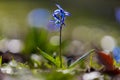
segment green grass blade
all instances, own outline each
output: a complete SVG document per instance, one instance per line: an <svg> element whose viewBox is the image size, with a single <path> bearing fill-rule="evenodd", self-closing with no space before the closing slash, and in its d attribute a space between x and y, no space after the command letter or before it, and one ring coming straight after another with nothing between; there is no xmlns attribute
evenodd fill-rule
<svg viewBox="0 0 120 80"><path fill-rule="evenodd" d="M94 50L94 49L86 53L82 56L79 58L69 66L69 68L73 67L79 63L79 62L85 58L90 54L95 51Z"/></svg>
<svg viewBox="0 0 120 80"><path fill-rule="evenodd" d="M57 64L56 60L48 54L42 51L41 49L37 48L39 51L39 52L43 57L51 62L58 67L59 67L59 64Z"/></svg>

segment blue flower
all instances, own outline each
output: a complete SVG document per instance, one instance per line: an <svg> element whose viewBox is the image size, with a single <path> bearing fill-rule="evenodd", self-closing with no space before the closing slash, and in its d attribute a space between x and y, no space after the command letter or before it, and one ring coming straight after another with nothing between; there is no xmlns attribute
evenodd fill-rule
<svg viewBox="0 0 120 80"><path fill-rule="evenodd" d="M55 20L55 24L59 25L57 26L60 27L60 25L63 25L65 20L66 16L70 16L70 13L61 8L60 5L56 4L56 6L59 8L55 10L53 14L53 16Z"/></svg>
<svg viewBox="0 0 120 80"><path fill-rule="evenodd" d="M70 13L66 11L62 8L61 7L61 6L57 4L55 5L59 8L57 9L56 9L52 15L54 19L55 20L50 20L49 24L51 25L52 23L53 26L58 28L59 30L60 26L65 25L64 21L65 21L66 16L70 16Z"/></svg>
<svg viewBox="0 0 120 80"><path fill-rule="evenodd" d="M116 47L114 48L112 54L113 52L113 56L116 61L116 62L120 63L120 48L118 47Z"/></svg>

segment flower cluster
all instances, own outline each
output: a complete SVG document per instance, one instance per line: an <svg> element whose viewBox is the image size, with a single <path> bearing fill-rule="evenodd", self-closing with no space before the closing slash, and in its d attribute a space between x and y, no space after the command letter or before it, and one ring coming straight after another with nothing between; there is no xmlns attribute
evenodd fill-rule
<svg viewBox="0 0 120 80"><path fill-rule="evenodd" d="M59 27L64 24L64 23L66 16L70 16L70 13L65 11L65 10L60 7L61 6L57 4L55 5L59 8L55 10L53 14L53 16L55 20L54 21L57 26L58 27Z"/></svg>
<svg viewBox="0 0 120 80"><path fill-rule="evenodd" d="M55 5L59 8L57 9L56 9L52 15L54 19L55 20L50 20L49 25L49 27L54 28L59 28L63 25L65 25L64 21L65 21L66 16L70 16L70 13L66 11L62 8L61 7L61 6L57 4Z"/></svg>

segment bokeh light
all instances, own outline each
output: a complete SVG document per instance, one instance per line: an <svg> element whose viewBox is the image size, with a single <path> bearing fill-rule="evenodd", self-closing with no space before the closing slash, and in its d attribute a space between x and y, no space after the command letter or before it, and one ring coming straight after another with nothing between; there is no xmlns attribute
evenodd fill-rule
<svg viewBox="0 0 120 80"><path fill-rule="evenodd" d="M102 47L104 51L108 53L113 51L113 50L116 46L116 40L111 36L107 36L109 35L105 36L101 39L101 47Z"/></svg>
<svg viewBox="0 0 120 80"><path fill-rule="evenodd" d="M120 7L118 8L116 8L115 11L115 15L117 22L119 22L120 24Z"/></svg>
<svg viewBox="0 0 120 80"><path fill-rule="evenodd" d="M66 52L72 55L74 54L75 55L81 55L84 51L85 46L84 45L81 41L77 40L73 40L66 48Z"/></svg>
<svg viewBox="0 0 120 80"><path fill-rule="evenodd" d="M52 36L50 39L50 43L55 46L58 46L59 44L59 38L60 40L59 36Z"/></svg>
<svg viewBox="0 0 120 80"><path fill-rule="evenodd" d="M28 15L28 24L32 27L39 27L37 28L42 27L46 27L47 22L48 24L49 16L50 16L49 13L47 9L39 8L37 9L35 9L31 11Z"/></svg>
<svg viewBox="0 0 120 80"><path fill-rule="evenodd" d="M41 56L36 54L32 54L31 57L32 60L38 61L42 60Z"/></svg>
<svg viewBox="0 0 120 80"><path fill-rule="evenodd" d="M16 53L22 52L21 51L23 47L23 44L21 40L15 39L11 39L13 40L9 40L7 44L7 48L9 52Z"/></svg>
<svg viewBox="0 0 120 80"><path fill-rule="evenodd" d="M83 76L83 80L95 80L93 79L103 80L103 76L98 72L94 71L95 72L85 73Z"/></svg>
<svg viewBox="0 0 120 80"><path fill-rule="evenodd" d="M115 47L112 52L113 56L117 63L120 63L120 48L119 47Z"/></svg>

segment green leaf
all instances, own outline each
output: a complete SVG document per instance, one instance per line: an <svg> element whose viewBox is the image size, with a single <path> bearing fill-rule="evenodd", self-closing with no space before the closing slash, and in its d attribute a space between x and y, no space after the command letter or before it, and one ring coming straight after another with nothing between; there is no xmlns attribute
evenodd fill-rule
<svg viewBox="0 0 120 80"><path fill-rule="evenodd" d="M79 63L79 62L85 58L90 54L94 52L94 49L86 53L82 56L79 58L69 66L69 68L73 67Z"/></svg>
<svg viewBox="0 0 120 80"><path fill-rule="evenodd" d="M44 52L39 48L36 48L40 51L39 52L43 57L51 62L58 67L59 67L59 65L57 61L56 63L56 59L55 59L48 54Z"/></svg>

